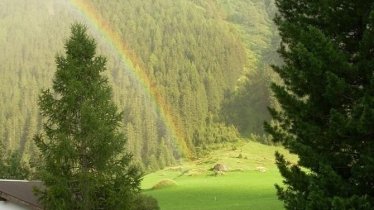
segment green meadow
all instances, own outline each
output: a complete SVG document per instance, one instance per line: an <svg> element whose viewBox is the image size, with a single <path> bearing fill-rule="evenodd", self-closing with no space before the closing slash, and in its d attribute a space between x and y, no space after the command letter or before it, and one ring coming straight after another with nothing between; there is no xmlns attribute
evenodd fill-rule
<svg viewBox="0 0 374 210"><path fill-rule="evenodd" d="M151 195L157 199L162 210L266 210L270 210L283 209L283 203L277 199L274 183L282 184L282 179L274 163L274 152L279 151L284 154L292 161L296 161L296 157L289 155L282 147L268 146L253 142L247 142L229 146L223 145L215 149L209 154L197 160L184 162L177 166L167 168L145 176L142 185L143 190L146 194ZM217 163L224 164L229 170L222 175L216 175L210 169Z"/></svg>

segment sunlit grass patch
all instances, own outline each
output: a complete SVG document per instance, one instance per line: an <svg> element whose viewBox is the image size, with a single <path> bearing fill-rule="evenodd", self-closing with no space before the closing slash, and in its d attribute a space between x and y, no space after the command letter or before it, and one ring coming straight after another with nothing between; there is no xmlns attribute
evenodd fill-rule
<svg viewBox="0 0 374 210"><path fill-rule="evenodd" d="M149 174L144 179L142 186L146 194L153 196L157 199L162 210L265 210L272 210L283 209L283 203L277 199L274 184L277 183L281 184L282 179L274 163L274 154L277 149L293 162L296 162L297 158L289 154L283 148L274 146L268 146L252 142L246 142L237 144L234 150L231 146L222 147L212 152L205 157L194 161L187 161L182 164ZM214 176L211 168L218 163L224 164L228 167L228 171L222 176ZM176 186L152 190L152 187L167 179L174 180L177 184ZM238 154L244 154L240 158Z"/></svg>

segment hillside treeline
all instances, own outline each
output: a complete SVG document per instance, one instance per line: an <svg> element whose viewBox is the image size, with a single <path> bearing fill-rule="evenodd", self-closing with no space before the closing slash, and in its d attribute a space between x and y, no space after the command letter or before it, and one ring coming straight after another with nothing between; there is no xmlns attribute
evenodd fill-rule
<svg viewBox="0 0 374 210"><path fill-rule="evenodd" d="M97 41L100 54L108 58L108 78L113 87L113 98L123 113L123 128L127 136L129 149L133 152L135 159L147 169L152 170L174 163L178 159L186 155L186 151L180 151L179 144L183 140L193 155L211 144L235 140L241 135L262 134L262 121L269 118L265 107L272 103L271 96L268 91L268 82L272 77L268 70L269 63L278 62L274 53L278 43L278 39L272 23L274 8L272 1L244 0L233 1L171 0L145 1L132 0L124 1L114 1L94 0L90 1L96 11L122 39L135 58L137 66L148 75L155 93L161 97L167 106L167 111L172 117L177 136L170 132L171 127L164 119L153 99L138 78L129 72L118 54L87 17L67 1L51 0L9 0L0 2L0 138L4 147L11 150L19 150L27 160L37 152L32 139L33 135L40 130L41 120L37 106L38 95L42 89L51 86L52 77L55 71L55 55L63 51L63 43L67 37L70 25L76 21L86 24Z"/></svg>

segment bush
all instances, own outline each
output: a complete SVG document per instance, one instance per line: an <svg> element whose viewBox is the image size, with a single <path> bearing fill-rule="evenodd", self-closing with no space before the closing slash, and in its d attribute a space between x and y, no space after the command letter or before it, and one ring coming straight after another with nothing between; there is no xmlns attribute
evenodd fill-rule
<svg viewBox="0 0 374 210"><path fill-rule="evenodd" d="M158 189L166 188L167 187L176 186L177 184L174 180L168 179L164 179L160 181L152 187L153 190Z"/></svg>
<svg viewBox="0 0 374 210"><path fill-rule="evenodd" d="M28 179L30 176L30 169L24 161L22 161L21 153L17 150L13 151L7 150L9 151L2 151L1 144L0 146L0 179Z"/></svg>
<svg viewBox="0 0 374 210"><path fill-rule="evenodd" d="M140 194L136 197L133 208L133 210L160 210L160 208L158 204L158 201L154 198L148 195Z"/></svg>

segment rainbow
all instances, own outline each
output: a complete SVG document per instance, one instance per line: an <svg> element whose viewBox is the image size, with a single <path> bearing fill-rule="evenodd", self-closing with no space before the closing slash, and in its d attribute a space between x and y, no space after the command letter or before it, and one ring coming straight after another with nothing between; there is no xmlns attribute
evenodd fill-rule
<svg viewBox="0 0 374 210"><path fill-rule="evenodd" d="M170 106L158 91L156 85L156 83L151 81L138 58L128 47L128 46L116 31L112 29L110 24L102 17L93 4L86 0L68 0L73 7L81 13L81 14L94 28L104 39L109 46L119 55L124 65L130 70L141 85L146 93L150 96L157 110L171 134L177 141L179 148L183 155L191 158L191 150L186 144L182 127L179 121L173 117Z"/></svg>

